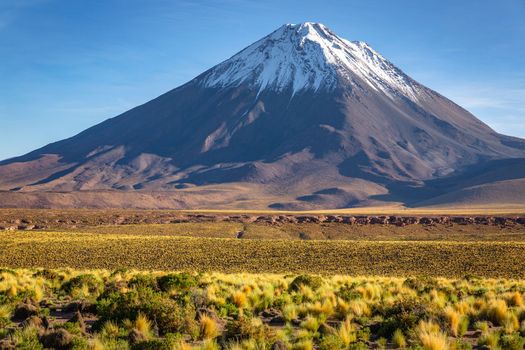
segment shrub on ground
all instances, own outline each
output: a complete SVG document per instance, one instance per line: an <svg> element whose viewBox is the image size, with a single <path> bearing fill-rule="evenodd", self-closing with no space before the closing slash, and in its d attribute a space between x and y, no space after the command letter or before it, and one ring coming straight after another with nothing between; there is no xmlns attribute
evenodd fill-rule
<svg viewBox="0 0 525 350"><path fill-rule="evenodd" d="M301 286L306 286L312 289L313 290L317 290L322 284L322 278L318 276L310 275L299 275L290 283L289 287L289 291L299 291Z"/></svg>

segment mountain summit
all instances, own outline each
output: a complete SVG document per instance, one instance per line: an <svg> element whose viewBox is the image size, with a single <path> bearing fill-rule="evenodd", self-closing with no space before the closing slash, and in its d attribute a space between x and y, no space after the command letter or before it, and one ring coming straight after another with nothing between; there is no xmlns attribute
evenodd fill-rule
<svg viewBox="0 0 525 350"><path fill-rule="evenodd" d="M194 208L272 208L295 209L329 208L392 203L415 205L448 203L523 202L525 195L525 141L520 139L498 134L465 110L439 94L413 80L364 42L343 40L321 23L307 23L285 25L187 83L153 100L86 130L71 138L48 145L23 156L0 162L0 198L6 206L114 206Z"/></svg>
<svg viewBox="0 0 525 350"><path fill-rule="evenodd" d="M212 69L203 78L206 87L226 87L237 86L246 82L260 90L271 89L283 92L290 89L295 93L307 89L315 91L320 90L332 91L339 86L354 85L353 79L356 75L372 89L382 91L390 96L397 95L415 99L417 95L417 86L413 81L364 42L350 42L337 36L323 24L306 22L301 24L287 24Z"/></svg>

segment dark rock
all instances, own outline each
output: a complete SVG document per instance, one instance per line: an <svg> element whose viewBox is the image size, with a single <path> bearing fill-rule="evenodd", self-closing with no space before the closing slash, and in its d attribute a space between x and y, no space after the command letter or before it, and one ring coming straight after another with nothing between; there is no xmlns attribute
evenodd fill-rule
<svg viewBox="0 0 525 350"><path fill-rule="evenodd" d="M129 332L128 336L128 340L130 343L131 344L135 344L140 342L146 340L146 336L141 332L138 330L134 328Z"/></svg>
<svg viewBox="0 0 525 350"><path fill-rule="evenodd" d="M13 321L21 321L25 320L31 316L39 315L38 314L38 307L34 305L26 303L22 303L17 306L14 312L13 319Z"/></svg>
<svg viewBox="0 0 525 350"><path fill-rule="evenodd" d="M329 215L328 217L327 215L325 222L334 223L338 223L343 221L342 217L333 215Z"/></svg>
<svg viewBox="0 0 525 350"><path fill-rule="evenodd" d="M71 312L82 311L84 308L84 302L82 301L76 300L69 303L63 307L63 311L66 312Z"/></svg>
<svg viewBox="0 0 525 350"><path fill-rule="evenodd" d="M58 350L67 350L71 348L72 344L73 337L67 330L63 329L57 329L50 332L44 334L40 339L42 345L46 348L50 348Z"/></svg>
<svg viewBox="0 0 525 350"><path fill-rule="evenodd" d="M365 216L356 216L355 219L355 223L359 225L364 225L369 224L370 220L369 221L369 217Z"/></svg>
<svg viewBox="0 0 525 350"><path fill-rule="evenodd" d="M22 322L20 326L23 328L30 326L41 329L45 329L49 326L48 325L47 319L44 318L44 319L34 315L29 317Z"/></svg>
<svg viewBox="0 0 525 350"><path fill-rule="evenodd" d="M388 218L384 216L380 216L378 217L374 216L369 218L369 223L372 224L382 224L380 225L388 224Z"/></svg>
<svg viewBox="0 0 525 350"><path fill-rule="evenodd" d="M322 323L319 327L318 332L323 335L332 334L336 334L337 332L335 328L326 323Z"/></svg>
<svg viewBox="0 0 525 350"><path fill-rule="evenodd" d="M275 341L271 348L271 350L287 350L288 348L286 344L282 341L280 340L276 340L278 341Z"/></svg>
<svg viewBox="0 0 525 350"><path fill-rule="evenodd" d="M281 314L277 309L271 308L269 309L264 310L260 313L260 317L261 316L265 318L270 318L278 316L282 315Z"/></svg>
<svg viewBox="0 0 525 350"><path fill-rule="evenodd" d="M86 333L86 325L83 317L80 311L77 310L75 314L73 316L68 322L77 323L79 324L79 327L83 333Z"/></svg>
<svg viewBox="0 0 525 350"><path fill-rule="evenodd" d="M426 217L421 217L419 221L420 224L425 225L431 225L436 221L432 218Z"/></svg>
<svg viewBox="0 0 525 350"><path fill-rule="evenodd" d="M272 317L268 322L269 325L275 326L280 325L284 325L286 323L283 317L281 316L274 316L276 317Z"/></svg>
<svg viewBox="0 0 525 350"><path fill-rule="evenodd" d="M355 217L351 216L344 216L341 218L343 223L348 224L354 224L356 221Z"/></svg>

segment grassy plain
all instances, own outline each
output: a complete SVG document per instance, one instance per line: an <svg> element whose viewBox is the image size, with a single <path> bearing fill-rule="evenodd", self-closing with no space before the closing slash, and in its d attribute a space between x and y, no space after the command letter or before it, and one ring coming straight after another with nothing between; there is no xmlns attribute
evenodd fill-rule
<svg viewBox="0 0 525 350"><path fill-rule="evenodd" d="M77 268L133 268L145 270L167 270L268 273L303 273L402 276L434 276L457 277L472 275L487 277L525 278L525 242L393 241L355 240L322 240L256 239L189 237L173 235L96 233L17 231L1 233L0 266L12 267Z"/></svg>
<svg viewBox="0 0 525 350"><path fill-rule="evenodd" d="M521 225L502 227L491 225L410 225L399 227L391 225L299 224L278 224L227 222L198 222L165 224L106 225L123 213L118 211L29 211L23 214L0 210L0 217L48 223L51 230L0 231L0 349L130 350L213 350L218 349L239 350L426 349L430 350L493 349L524 349L525 342L525 227ZM152 215L159 219L168 212L136 212L137 222Z"/></svg>
<svg viewBox="0 0 525 350"><path fill-rule="evenodd" d="M164 224L110 225L81 227L67 230L71 232L106 234L151 235L217 238L237 238L241 232L242 239L273 239L308 240L355 240L378 241L525 241L525 226L519 225L508 227L503 227L488 225L435 225L431 226L411 225L400 227L393 225L351 225L332 223L317 224L313 223L272 225L261 223L212 222L195 222L190 223Z"/></svg>
<svg viewBox="0 0 525 350"><path fill-rule="evenodd" d="M525 343L525 281L498 279L472 279L367 277L259 274L228 274L210 273L198 274L155 272L147 273L123 269L114 271L102 270L81 270L3 269L0 273L0 346L36 350L47 348L79 350L97 349L227 350L290 349L294 350L426 349L432 350L491 349L522 350Z"/></svg>

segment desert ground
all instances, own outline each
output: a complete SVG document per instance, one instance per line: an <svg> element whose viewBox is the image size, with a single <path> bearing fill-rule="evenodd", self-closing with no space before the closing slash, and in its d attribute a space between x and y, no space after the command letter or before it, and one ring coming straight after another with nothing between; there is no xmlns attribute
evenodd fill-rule
<svg viewBox="0 0 525 350"><path fill-rule="evenodd" d="M302 212L254 211L41 210L31 209L0 209L0 349L391 349L523 349L525 340L525 210L500 208L448 209L450 210L384 208Z"/></svg>

